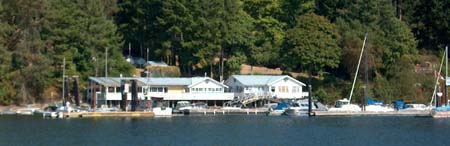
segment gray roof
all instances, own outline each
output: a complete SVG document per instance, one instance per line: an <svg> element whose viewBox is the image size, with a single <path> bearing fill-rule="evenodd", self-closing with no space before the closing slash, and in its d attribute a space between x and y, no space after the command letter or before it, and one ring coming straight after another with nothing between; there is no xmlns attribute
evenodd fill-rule
<svg viewBox="0 0 450 146"><path fill-rule="evenodd" d="M241 83L246 86L261 86L268 85L278 80L280 80L287 77L288 78L292 79L300 84L305 85L304 83L297 81L297 80L286 75L232 75L233 79L234 78Z"/></svg>
<svg viewBox="0 0 450 146"><path fill-rule="evenodd" d="M146 65L155 66L168 66L165 62L161 61L147 61Z"/></svg>
<svg viewBox="0 0 450 146"><path fill-rule="evenodd" d="M169 77L153 77L149 78L143 77L134 78L130 77L122 77L124 78L116 77L107 77L109 78L101 77L89 77L89 79L99 84L106 86L116 86L116 87L120 86L120 80L123 79L130 80L135 78L138 82L138 86L143 86L147 84L152 85L163 85L161 86L168 85L176 85L187 86L198 83L206 79L208 79L214 81L216 81L208 77L195 77L189 78ZM221 84L225 87L228 87L223 84Z"/></svg>

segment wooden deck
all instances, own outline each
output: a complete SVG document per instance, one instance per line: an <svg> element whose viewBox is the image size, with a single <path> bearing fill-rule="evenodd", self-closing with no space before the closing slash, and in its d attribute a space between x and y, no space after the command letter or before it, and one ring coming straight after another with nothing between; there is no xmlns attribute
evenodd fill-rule
<svg viewBox="0 0 450 146"><path fill-rule="evenodd" d="M319 116L406 116L425 117L429 117L431 116L430 111L401 111L383 112L339 112L321 111L316 111L312 113L314 114L312 115Z"/></svg>

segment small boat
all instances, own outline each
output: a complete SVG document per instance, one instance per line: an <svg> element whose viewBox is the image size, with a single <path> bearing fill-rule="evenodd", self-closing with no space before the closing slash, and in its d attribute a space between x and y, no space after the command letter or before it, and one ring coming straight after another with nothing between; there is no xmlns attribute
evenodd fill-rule
<svg viewBox="0 0 450 146"><path fill-rule="evenodd" d="M2 116L3 115L15 115L18 113L16 111L9 109L5 110L4 110L0 112Z"/></svg>
<svg viewBox="0 0 450 146"><path fill-rule="evenodd" d="M433 118L450 118L450 106L440 106L442 107L437 107L432 109L431 114Z"/></svg>
<svg viewBox="0 0 450 146"><path fill-rule="evenodd" d="M172 116L172 108L161 106L163 107L156 107L152 108L153 113L154 111L155 116L160 117Z"/></svg>
<svg viewBox="0 0 450 146"><path fill-rule="evenodd" d="M287 108L285 112L286 115L291 116L309 116L308 112L309 108L309 101L307 100L298 100L294 102L293 102L292 106ZM322 104L319 102L316 101L312 102L311 110L314 111L327 111L328 109Z"/></svg>
<svg viewBox="0 0 450 146"><path fill-rule="evenodd" d="M279 116L284 114L286 109L291 106L291 104L286 102L283 102L279 103L276 107L272 108L269 108L269 110L268 115L271 116Z"/></svg>

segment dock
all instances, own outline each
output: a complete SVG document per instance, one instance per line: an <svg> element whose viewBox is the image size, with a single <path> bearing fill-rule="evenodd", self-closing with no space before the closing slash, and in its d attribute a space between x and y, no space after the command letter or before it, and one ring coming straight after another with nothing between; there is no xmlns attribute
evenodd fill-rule
<svg viewBox="0 0 450 146"><path fill-rule="evenodd" d="M380 112L366 112L368 111L360 112L339 112L321 111L317 111L313 112L313 115L318 116L404 116L423 117L430 117L431 115L430 111L398 111Z"/></svg>
<svg viewBox="0 0 450 146"><path fill-rule="evenodd" d="M149 111L138 111L134 112L65 112L63 113L63 117L67 118L84 117L153 117L155 116L153 112Z"/></svg>
<svg viewBox="0 0 450 146"><path fill-rule="evenodd" d="M194 115L267 115L268 111L268 109L264 109L260 108L262 109L192 109L186 112L185 113L185 114Z"/></svg>

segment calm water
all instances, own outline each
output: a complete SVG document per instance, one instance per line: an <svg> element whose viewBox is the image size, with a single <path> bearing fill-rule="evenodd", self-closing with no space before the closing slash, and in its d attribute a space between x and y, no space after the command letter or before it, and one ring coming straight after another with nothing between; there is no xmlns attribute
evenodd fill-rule
<svg viewBox="0 0 450 146"><path fill-rule="evenodd" d="M203 145L304 145L308 146L317 145L342 145L346 146L355 145L370 145L379 146L391 145L395 146L406 145L431 145L435 146L442 145L450 146L450 119L440 119L405 117L323 117L305 118L254 116L186 116L167 118L98 118L62 119L43 119L39 117L13 116L0 116L0 145L40 145L44 146L59 145L125 145Z"/></svg>

